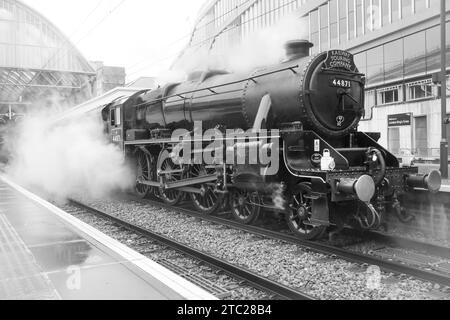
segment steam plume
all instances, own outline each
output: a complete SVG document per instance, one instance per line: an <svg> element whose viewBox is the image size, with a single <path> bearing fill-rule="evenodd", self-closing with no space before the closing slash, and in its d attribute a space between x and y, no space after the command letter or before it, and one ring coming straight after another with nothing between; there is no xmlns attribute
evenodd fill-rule
<svg viewBox="0 0 450 320"><path fill-rule="evenodd" d="M35 188L62 199L80 194L95 197L102 197L117 189L126 189L132 186L133 176L131 170L125 165L121 151L113 145L109 143L103 133L103 125L98 116L85 116L55 125L50 123L52 113L49 109L46 113L28 115L6 139L7 146L12 156L6 169L7 173L18 182L30 188Z"/></svg>
<svg viewBox="0 0 450 320"><path fill-rule="evenodd" d="M186 50L181 58L176 64L171 72L171 76L177 74L180 80L184 74L199 70L218 69L227 70L231 72L247 72L261 66L276 64L284 58L284 45L287 41L297 39L307 39L309 28L305 19L302 19L295 15L291 14L286 16L275 25L262 29L251 34L240 44L218 49L209 50L209 43L200 48L194 44L193 48ZM162 76L163 79L168 77Z"/></svg>

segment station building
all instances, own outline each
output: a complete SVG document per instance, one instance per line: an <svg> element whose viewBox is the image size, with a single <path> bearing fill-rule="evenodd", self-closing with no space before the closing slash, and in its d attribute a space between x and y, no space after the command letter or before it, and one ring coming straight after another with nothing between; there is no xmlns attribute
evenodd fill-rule
<svg viewBox="0 0 450 320"><path fill-rule="evenodd" d="M65 107L75 106L116 86L122 86L125 82L125 72L123 68L106 67L101 63L90 63L61 31L53 24L38 12L19 0L0 0L0 126L8 121L19 119L31 109L58 104Z"/></svg>
<svg viewBox="0 0 450 320"><path fill-rule="evenodd" d="M354 54L359 71L366 74L365 115L359 130L382 133L381 143L396 155L414 154L417 159L431 161L439 158L441 130L441 88L433 82L440 69L440 1L436 0L210 0L205 3L200 13L185 54L194 54L198 50L219 51L227 47L247 41L256 32L273 25L289 14L304 20L309 40L313 43L312 54L331 49L339 49L348 50ZM450 72L450 0L447 0L447 67ZM450 81L447 75L447 96L450 92ZM450 124L447 133L450 141ZM304 30L299 30L299 34L305 34ZM450 114L450 99L448 110Z"/></svg>

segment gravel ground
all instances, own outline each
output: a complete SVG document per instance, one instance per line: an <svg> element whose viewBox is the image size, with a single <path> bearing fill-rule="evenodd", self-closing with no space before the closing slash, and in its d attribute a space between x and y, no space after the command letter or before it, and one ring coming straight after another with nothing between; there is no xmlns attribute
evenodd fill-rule
<svg viewBox="0 0 450 320"><path fill-rule="evenodd" d="M299 289L319 299L350 299L354 300L369 299L436 299L435 288L433 284L402 276L397 276L381 272L375 266L360 266L340 259L336 259L320 254L303 250L298 246L275 240L261 238L249 233L217 225L158 207L127 200L114 200L102 201L80 199L85 203L120 217L136 224L223 259L231 263L245 267L263 276L291 287Z"/></svg>
<svg viewBox="0 0 450 320"><path fill-rule="evenodd" d="M184 256L180 253L165 246L159 244L127 230L119 227L108 221L94 216L90 214L82 213L70 205L60 206L64 210L70 213L77 218L94 227L152 260L161 264L175 272L180 268L187 270L190 274L204 279L211 282L216 286L221 288L226 292L224 298L231 300L261 300L270 298L267 293L241 283L241 281L231 278L220 270L215 270L206 265L198 261Z"/></svg>

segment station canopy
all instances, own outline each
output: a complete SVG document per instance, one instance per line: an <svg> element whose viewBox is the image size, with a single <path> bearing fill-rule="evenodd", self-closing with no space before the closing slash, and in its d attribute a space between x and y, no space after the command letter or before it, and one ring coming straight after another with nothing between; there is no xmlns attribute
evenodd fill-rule
<svg viewBox="0 0 450 320"><path fill-rule="evenodd" d="M71 100L72 104L77 104L90 98L92 93L91 83L95 76L95 72L88 62L63 33L49 21L35 10L18 0L0 0L0 114L5 113L5 106L11 114L11 105L16 111L19 106L31 106L44 97L57 96Z"/></svg>

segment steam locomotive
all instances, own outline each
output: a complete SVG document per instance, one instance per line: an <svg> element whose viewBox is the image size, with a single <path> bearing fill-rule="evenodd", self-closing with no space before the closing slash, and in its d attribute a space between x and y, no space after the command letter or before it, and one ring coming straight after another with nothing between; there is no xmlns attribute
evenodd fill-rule
<svg viewBox="0 0 450 320"><path fill-rule="evenodd" d="M426 175L419 175L417 167L402 167L397 158L378 143L381 134L358 132L358 125L364 114L364 98L365 76L359 72L351 53L339 50L333 50L310 56L311 43L307 41L292 41L286 44L286 59L277 65L260 68L249 74L240 74L217 70L192 73L185 82L169 84L155 90L141 91L128 98L118 99L105 107L102 112L105 128L114 144L119 145L136 170L136 193L143 197L156 196L172 206L188 198L199 212L210 215L221 208L228 207L234 217L243 224L251 224L269 213L284 217L291 230L303 239L315 239L349 225L366 230L381 228L388 214L394 214L402 221L406 222L413 218L401 205L403 196L418 187L436 193L441 187L441 173L434 171ZM272 158L272 163L258 161L263 153ZM237 129L247 134L227 135ZM275 161L278 165L275 170L269 170ZM208 162L203 155L207 152L211 155ZM224 155L231 153L230 159L224 160Z"/></svg>

